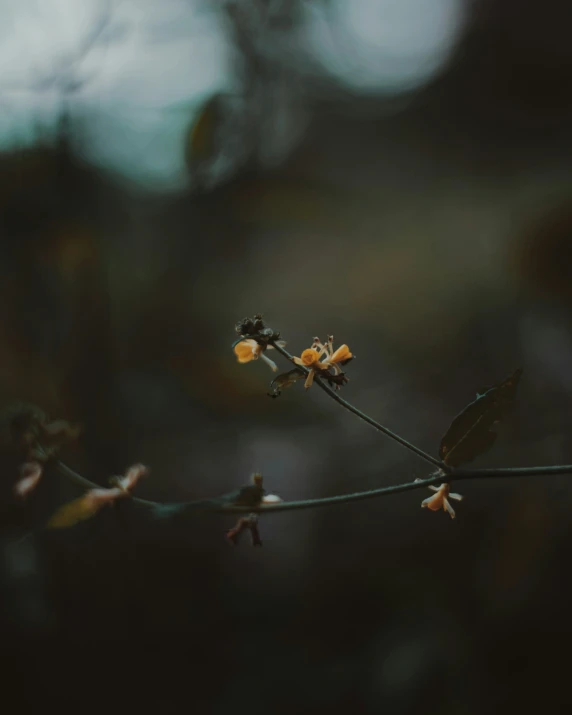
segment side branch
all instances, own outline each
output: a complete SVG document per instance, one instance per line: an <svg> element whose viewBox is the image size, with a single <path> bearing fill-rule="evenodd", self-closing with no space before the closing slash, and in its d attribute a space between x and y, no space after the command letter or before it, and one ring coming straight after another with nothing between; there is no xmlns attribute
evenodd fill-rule
<svg viewBox="0 0 572 715"><path fill-rule="evenodd" d="M341 397L331 388L327 385L316 375L315 383L334 400L339 404L352 413L369 424L377 430L397 442L423 459L446 472L450 472L450 468L439 459L432 456L393 432L364 413ZM292 361L293 356L275 341L271 341L271 344L279 353L290 361ZM309 370L302 366L297 365L298 369L302 371L308 376Z"/></svg>

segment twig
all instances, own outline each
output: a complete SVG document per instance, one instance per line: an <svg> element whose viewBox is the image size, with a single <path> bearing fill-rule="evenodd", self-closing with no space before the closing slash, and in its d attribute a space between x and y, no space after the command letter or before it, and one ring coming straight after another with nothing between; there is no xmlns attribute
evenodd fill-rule
<svg viewBox="0 0 572 715"><path fill-rule="evenodd" d="M185 516L193 512L202 511L221 513L267 513L315 508L358 501L420 489L450 481L459 481L472 479L537 476L564 474L572 474L572 465L558 465L515 468L481 469L469 470L453 470L448 474L436 473L426 479L357 492L329 497L292 501L286 501L255 506L244 506L234 505L232 501L234 493L211 499L174 503L162 503L131 497L130 501L147 508L161 518L172 516ZM60 473L83 487L94 488L98 486L75 472L62 462L58 462L57 466Z"/></svg>
<svg viewBox="0 0 572 715"><path fill-rule="evenodd" d="M446 472L450 472L452 470L440 460L430 455L390 430L386 427L374 420L342 398L316 375L314 382L333 399L345 408L369 424L377 430L397 442L423 459ZM286 350L274 341L269 343L282 355L290 361L292 361L293 356ZM296 366L308 376L309 370L302 366Z"/></svg>
<svg viewBox="0 0 572 715"><path fill-rule="evenodd" d="M536 476L549 476L572 473L572 465L556 465L548 466L544 465L529 467L468 469L460 468L452 470L444 481L452 480L498 478Z"/></svg>

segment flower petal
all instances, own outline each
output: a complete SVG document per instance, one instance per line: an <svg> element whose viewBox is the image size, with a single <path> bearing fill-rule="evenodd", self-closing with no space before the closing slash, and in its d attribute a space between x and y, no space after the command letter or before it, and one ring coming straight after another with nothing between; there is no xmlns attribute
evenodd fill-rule
<svg viewBox="0 0 572 715"><path fill-rule="evenodd" d="M451 518L454 519L456 515L454 510L447 498L445 498L447 497L443 498L443 509L450 514Z"/></svg>
<svg viewBox="0 0 572 715"><path fill-rule="evenodd" d="M83 498L88 505L98 506L102 506L125 496L125 490L119 487L114 487L110 488L94 488L87 492Z"/></svg>
<svg viewBox="0 0 572 715"><path fill-rule="evenodd" d="M310 348L303 351L300 357L301 362L304 366L309 367L313 365L318 361L319 357L319 353L314 349Z"/></svg>
<svg viewBox="0 0 572 715"><path fill-rule="evenodd" d="M344 361L352 357L352 354L346 344L343 344L332 354L329 360L330 363L340 362Z"/></svg>
<svg viewBox="0 0 572 715"><path fill-rule="evenodd" d="M313 383L314 378L315 374L315 369L311 368L307 378L304 385L305 389L306 389L310 388Z"/></svg>
<svg viewBox="0 0 572 715"><path fill-rule="evenodd" d="M433 511L439 511L443 506L443 501L444 497L443 497L442 493L438 493L424 500L421 505L422 507L426 507Z"/></svg>
<svg viewBox="0 0 572 715"><path fill-rule="evenodd" d="M29 494L37 485L42 475L42 465L38 462L28 462L23 464L20 470L22 477L14 486L14 491L17 496L23 498Z"/></svg>
<svg viewBox="0 0 572 715"><path fill-rule="evenodd" d="M118 487L126 491L130 491L136 485L140 478L148 473L148 468L141 464L135 464L126 471L125 476L119 477L114 480Z"/></svg>
<svg viewBox="0 0 572 715"><path fill-rule="evenodd" d="M258 358L258 348L260 347L256 341L251 339L245 339L234 346L234 351L237 357L238 363L246 363Z"/></svg>

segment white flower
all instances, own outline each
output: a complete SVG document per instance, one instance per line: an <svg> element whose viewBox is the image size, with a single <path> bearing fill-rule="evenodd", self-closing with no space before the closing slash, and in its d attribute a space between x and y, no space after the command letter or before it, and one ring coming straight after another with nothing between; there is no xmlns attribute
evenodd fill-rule
<svg viewBox="0 0 572 715"><path fill-rule="evenodd" d="M438 511L442 509L450 514L451 518L455 518L456 514L448 499L452 499L460 502L463 498L460 494L450 492L450 486L448 483L444 483L438 487L431 485L428 488L436 493L432 496L424 500L421 505L423 508L427 508L433 511ZM419 479L414 480L418 482L425 480Z"/></svg>

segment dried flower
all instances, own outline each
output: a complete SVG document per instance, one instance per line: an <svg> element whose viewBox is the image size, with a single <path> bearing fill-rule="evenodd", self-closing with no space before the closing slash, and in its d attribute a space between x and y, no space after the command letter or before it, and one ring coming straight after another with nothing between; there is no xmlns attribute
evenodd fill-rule
<svg viewBox="0 0 572 715"><path fill-rule="evenodd" d="M335 376L341 375L342 371L340 365L344 364L354 357L346 344L341 345L338 349L334 351L333 346L333 336L328 336L326 343L322 344L318 337L314 339L312 347L303 351L300 357L293 357L292 359L295 364L309 369L309 373L304 385L307 390L312 385L316 372L324 372L324 376L331 375L330 368L332 369ZM336 383L336 387L340 387L340 383Z"/></svg>
<svg viewBox="0 0 572 715"><path fill-rule="evenodd" d="M237 343L234 347L234 351L237 357L238 362L242 364L258 359L259 357L270 366L273 371L277 371L277 365L264 354L265 349L273 349L274 346L259 342L251 338L247 338ZM284 341L276 341L282 348L286 344Z"/></svg>
<svg viewBox="0 0 572 715"><path fill-rule="evenodd" d="M430 484L428 488L436 493L432 496L424 500L421 505L423 508L427 508L433 511L438 511L442 509L450 514L451 518L454 519L456 515L454 510L449 501L449 499L460 501L464 498L459 494L450 492L450 483L444 483L438 487ZM419 478L414 481L424 481Z"/></svg>
<svg viewBox="0 0 572 715"><path fill-rule="evenodd" d="M271 505L283 501L279 496L272 494L265 494L262 474L257 472L253 474L251 479L252 483L241 488L231 495L227 495L228 503L234 506L241 506L251 508L255 508L266 504ZM253 546L262 546L258 526L258 517L256 513L252 513L245 517L239 518L235 526L226 532L227 539L234 546L238 545L239 538L243 531L250 530Z"/></svg>
<svg viewBox="0 0 572 715"><path fill-rule="evenodd" d="M19 453L21 463L39 462L44 463L56 456L60 448L68 442L76 440L81 431L80 426L72 424L64 420L56 420L50 421L46 414L36 406L25 403L18 402L11 405L0 413L0 446Z"/></svg>
<svg viewBox="0 0 572 715"><path fill-rule="evenodd" d="M148 468L142 464L136 464L127 469L124 476L111 477L110 483L124 491L128 492L135 487L140 478L148 473Z"/></svg>
<svg viewBox="0 0 572 715"><path fill-rule="evenodd" d="M42 475L43 471L42 466L38 461L24 463L21 467L20 472L22 477L14 486L14 492L17 497L24 498L36 487Z"/></svg>
<svg viewBox="0 0 572 715"><path fill-rule="evenodd" d="M72 526L79 522L87 519L94 515L106 504L113 504L116 500L130 496L130 491L137 483L141 477L149 471L143 464L136 464L129 468L123 477L111 477L110 481L114 486L107 488L99 487L91 489L81 497L60 507L50 519L48 523L48 528L64 528Z"/></svg>
<svg viewBox="0 0 572 715"><path fill-rule="evenodd" d="M264 330L267 330L262 314L257 314L252 318L245 318L237 322L235 329L238 334L242 336L254 335L259 333Z"/></svg>
<svg viewBox="0 0 572 715"><path fill-rule="evenodd" d="M251 478L251 484L240 487L237 491L227 495L228 501L234 506L256 507L262 504L267 504L276 503L282 501L278 495L266 494L263 484L263 477L261 473L255 472Z"/></svg>
<svg viewBox="0 0 572 715"><path fill-rule="evenodd" d="M254 337L266 343L275 341L280 338L280 333L266 326L266 325L261 314L257 314L252 318L245 318L237 322L235 329L238 334L242 337Z"/></svg>
<svg viewBox="0 0 572 715"><path fill-rule="evenodd" d="M252 474L251 480L251 484L240 487L237 491L228 495L229 499L229 502L236 506L256 507L261 503L264 495L263 480L262 474L257 472Z"/></svg>
<svg viewBox="0 0 572 715"><path fill-rule="evenodd" d="M253 547L254 546L262 546L262 542L260 538L258 527L258 519L256 514L250 514L249 516L240 518L235 527L227 531L226 535L228 540L233 546L237 546L240 536L244 530L250 530Z"/></svg>

